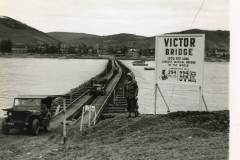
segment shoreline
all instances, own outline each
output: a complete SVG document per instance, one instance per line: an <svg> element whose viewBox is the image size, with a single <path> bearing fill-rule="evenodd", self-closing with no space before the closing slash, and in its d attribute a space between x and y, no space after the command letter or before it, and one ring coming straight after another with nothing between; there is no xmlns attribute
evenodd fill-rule
<svg viewBox="0 0 240 160"><path fill-rule="evenodd" d="M94 56L89 55L85 55L67 54L0 54L0 58L47 58L64 59L108 59L113 57L112 55ZM124 56L126 57L116 57L117 59L122 60L140 60L153 61L155 60L154 57L128 57ZM230 62L230 60L226 58L218 57L205 57L205 62Z"/></svg>

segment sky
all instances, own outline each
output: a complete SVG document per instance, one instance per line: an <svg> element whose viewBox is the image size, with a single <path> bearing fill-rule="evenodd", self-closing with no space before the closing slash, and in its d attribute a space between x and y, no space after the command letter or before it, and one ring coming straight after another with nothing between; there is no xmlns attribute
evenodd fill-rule
<svg viewBox="0 0 240 160"><path fill-rule="evenodd" d="M67 32L72 32L87 33L101 35L108 35L120 33L129 33L147 36L152 36L169 32L179 31L194 28L213 30L229 30L229 0L206 0L202 7L194 24L191 26L194 17L202 1L203 0L0 0L0 15L4 16L8 16L44 32L62 31Z"/></svg>

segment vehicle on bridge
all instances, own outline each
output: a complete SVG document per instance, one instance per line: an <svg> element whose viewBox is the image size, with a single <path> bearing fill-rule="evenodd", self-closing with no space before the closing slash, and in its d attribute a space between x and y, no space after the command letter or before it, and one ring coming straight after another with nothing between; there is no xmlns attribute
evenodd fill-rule
<svg viewBox="0 0 240 160"><path fill-rule="evenodd" d="M91 86L89 94L92 95L96 96L99 95L105 95L106 93L107 79L103 77L104 78L94 79L91 81Z"/></svg>
<svg viewBox="0 0 240 160"><path fill-rule="evenodd" d="M57 97L55 96L54 96L32 95L24 95L14 98L13 106L12 108L4 109L3 110L7 112L7 117L3 119L2 126L2 130L4 134L9 134L11 128L12 129L18 129L21 131L26 130L30 131L34 135L38 135L40 129L43 129L44 131L48 131L48 129L51 117L51 109L52 101Z"/></svg>

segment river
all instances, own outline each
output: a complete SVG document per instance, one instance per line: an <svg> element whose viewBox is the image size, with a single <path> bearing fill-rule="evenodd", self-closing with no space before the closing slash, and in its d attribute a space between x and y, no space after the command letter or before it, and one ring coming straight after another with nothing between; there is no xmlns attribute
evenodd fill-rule
<svg viewBox="0 0 240 160"><path fill-rule="evenodd" d="M224 110L229 109L229 74L229 63L217 62L205 62L204 68L204 96L208 107L210 111L217 110ZM167 103L170 107L170 111L183 111L192 110L201 111L205 110L204 105L200 107L199 102L199 92L198 87L182 85L182 86L165 84L161 86L162 91ZM139 111L142 113L146 113L150 114L154 113L154 89L155 71L146 71L143 66L133 66L131 61L122 61L125 65L129 67L134 73L139 86L139 93L138 97L139 101ZM166 113L167 109L159 93L158 95L157 102L157 113ZM150 66L155 66L154 61L147 62Z"/></svg>
<svg viewBox="0 0 240 160"><path fill-rule="evenodd" d="M99 73L102 71L107 63L107 60L74 59L58 59L36 58L0 58L0 109L10 107L12 106L13 97L23 94L48 95L55 94L53 95L63 94ZM228 104L229 86L229 63L211 62L205 62L204 79L204 96L209 110L224 110L229 108ZM170 111L205 110L203 105L200 109L199 102L198 87L186 86L182 86L162 85L161 87L165 98L170 107ZM139 87L139 111L142 113L150 114L154 112L154 71L145 71L143 66L132 66L132 61L123 61L123 63L131 69L135 74ZM161 98L158 93L157 113L166 113L166 108ZM154 66L154 62L148 62L150 66ZM0 110L0 118L4 113Z"/></svg>
<svg viewBox="0 0 240 160"><path fill-rule="evenodd" d="M71 89L88 80L103 70L107 64L107 60L81 59L59 59L37 58L0 58L0 109L7 108L12 106L13 97L24 94L31 95L54 95L63 94L67 92ZM3 116L3 112L0 110L0 117Z"/></svg>

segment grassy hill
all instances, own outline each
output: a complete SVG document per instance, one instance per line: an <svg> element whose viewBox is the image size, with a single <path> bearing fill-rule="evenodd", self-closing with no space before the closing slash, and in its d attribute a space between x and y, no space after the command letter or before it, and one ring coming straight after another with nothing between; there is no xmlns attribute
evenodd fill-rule
<svg viewBox="0 0 240 160"><path fill-rule="evenodd" d="M105 36L91 35L91 34L64 32L50 32L48 34L56 39L60 40L62 42L70 44L79 44L83 43L89 46L95 46L97 45L105 47L117 47L124 46L136 48L153 48L154 46L154 38L152 37L148 37L140 36L132 34L121 33L119 34Z"/></svg>
<svg viewBox="0 0 240 160"><path fill-rule="evenodd" d="M52 44L56 44L60 42L71 44L75 44L77 45L83 43L89 46L100 46L101 48L116 47L126 46L130 48L138 48L142 49L147 48L154 48L155 44L155 37L147 37L138 35L123 33L112 35L102 36L90 34L83 33L63 32L51 32L47 34L27 25L20 22L9 17L2 16L0 19L0 39L11 39L15 43L36 44L43 43ZM194 29L178 32L173 32L183 34L194 33L204 33L206 36L206 49L219 48L229 49L230 37L230 31L222 31L218 30L214 31Z"/></svg>
<svg viewBox="0 0 240 160"><path fill-rule="evenodd" d="M154 38L141 36L132 34L120 33L122 34L111 35L102 37L103 41L103 45L112 46L125 46L135 48L153 48L154 46Z"/></svg>
<svg viewBox="0 0 240 160"><path fill-rule="evenodd" d="M9 17L1 16L0 19L0 40L5 39L10 39L15 43L35 44L43 43L52 44L57 44L58 42L59 41L55 39L47 34L20 22Z"/></svg>
<svg viewBox="0 0 240 160"><path fill-rule="evenodd" d="M124 33L112 35L104 36L100 36L87 34L79 33L78 33L56 32L52 32L47 34L63 42L73 44L77 44L84 43L89 46L95 46L96 44L107 47L110 46L119 47L124 45L124 46L136 48L154 48L155 44L155 38L153 37L147 37L131 34ZM191 29L193 30L188 30L179 32L169 33L170 34L181 33L179 34L199 33L203 34L202 33L206 35L206 47L207 49L216 48L222 48L229 49L230 34L229 31L219 31L221 30L213 31L195 29Z"/></svg>
<svg viewBox="0 0 240 160"><path fill-rule="evenodd" d="M206 47L207 49L216 48L220 48L229 49L230 43L230 32L228 31L220 31L222 30L210 31L206 30L192 29L193 30L188 30L179 32L175 32L175 33L186 34L205 34L206 42Z"/></svg>
<svg viewBox="0 0 240 160"><path fill-rule="evenodd" d="M66 32L49 32L48 35L55 38L56 39L61 40L59 41L67 43L77 41L79 39L84 38L88 39L86 38L96 38L99 36L90 34L82 33Z"/></svg>

